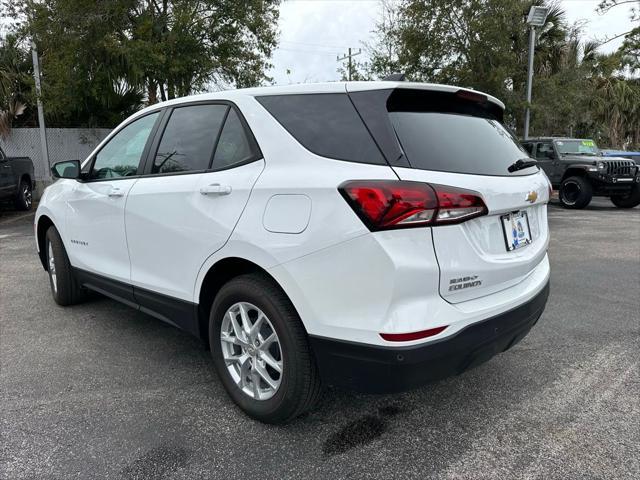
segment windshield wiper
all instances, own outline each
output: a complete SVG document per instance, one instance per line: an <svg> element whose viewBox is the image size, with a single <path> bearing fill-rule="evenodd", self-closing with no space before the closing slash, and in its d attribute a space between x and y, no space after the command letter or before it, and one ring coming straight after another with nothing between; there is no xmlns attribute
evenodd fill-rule
<svg viewBox="0 0 640 480"><path fill-rule="evenodd" d="M511 173L527 168L534 166L536 166L538 162L535 160L528 158L524 159L520 159L515 162L508 167L508 171Z"/></svg>

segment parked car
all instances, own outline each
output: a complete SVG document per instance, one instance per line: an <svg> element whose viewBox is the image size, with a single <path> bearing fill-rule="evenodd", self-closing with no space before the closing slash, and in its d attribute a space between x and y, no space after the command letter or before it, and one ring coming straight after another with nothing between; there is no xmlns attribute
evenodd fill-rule
<svg viewBox="0 0 640 480"><path fill-rule="evenodd" d="M0 147L0 201L10 201L14 203L16 208L20 210L30 210L33 202L33 195L35 183L34 168L32 161L29 157L8 157Z"/></svg>
<svg viewBox="0 0 640 480"><path fill-rule="evenodd" d="M593 140L589 139L551 137L529 138L522 143L531 157L536 159L539 165L549 177L554 189L558 189L560 203L566 208L580 209L585 207L590 203L593 196L608 196L614 205L620 208L632 208L640 204L640 169L633 160L620 157L604 157Z"/></svg>
<svg viewBox="0 0 640 480"><path fill-rule="evenodd" d="M512 347L525 336L543 312L549 290L547 203L551 187L546 177L502 125L504 104L489 95L451 86L396 82L356 82L247 89L181 98L146 108L120 124L85 161L58 162L51 171L59 180L45 190L36 214L35 229L40 260L49 277L54 301L64 306L80 302L86 289L95 290L181 328L209 343L216 371L231 398L249 415L264 422L285 422L312 407L322 385L337 385L373 392L400 391L467 370Z"/></svg>

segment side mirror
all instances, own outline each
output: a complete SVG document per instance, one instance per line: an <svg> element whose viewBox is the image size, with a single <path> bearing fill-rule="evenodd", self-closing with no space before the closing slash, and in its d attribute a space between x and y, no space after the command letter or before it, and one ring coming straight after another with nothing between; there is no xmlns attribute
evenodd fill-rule
<svg viewBox="0 0 640 480"><path fill-rule="evenodd" d="M79 160L69 160L55 163L51 168L51 172L54 178L75 179L79 178L81 170L81 165Z"/></svg>

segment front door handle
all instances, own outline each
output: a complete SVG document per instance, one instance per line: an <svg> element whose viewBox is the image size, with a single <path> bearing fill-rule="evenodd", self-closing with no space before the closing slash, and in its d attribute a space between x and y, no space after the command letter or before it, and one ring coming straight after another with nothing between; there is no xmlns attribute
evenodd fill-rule
<svg viewBox="0 0 640 480"><path fill-rule="evenodd" d="M108 194L109 197L120 197L124 196L125 192L119 188L117 187L112 187Z"/></svg>
<svg viewBox="0 0 640 480"><path fill-rule="evenodd" d="M230 194L232 190L232 186L217 184L211 184L200 188L200 193L203 195L226 195Z"/></svg>

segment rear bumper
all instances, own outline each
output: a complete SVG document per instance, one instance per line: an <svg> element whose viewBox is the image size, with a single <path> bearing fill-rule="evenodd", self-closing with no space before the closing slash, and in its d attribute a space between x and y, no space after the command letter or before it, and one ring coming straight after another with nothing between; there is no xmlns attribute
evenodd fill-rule
<svg viewBox="0 0 640 480"><path fill-rule="evenodd" d="M388 347L349 342L320 337L309 337L323 381L327 384L374 393L396 392L413 388L429 382L459 374L482 363L513 346L526 336L543 312L549 293L548 281L543 289L529 301L507 312L473 324L446 338L429 344L404 347Z"/></svg>

